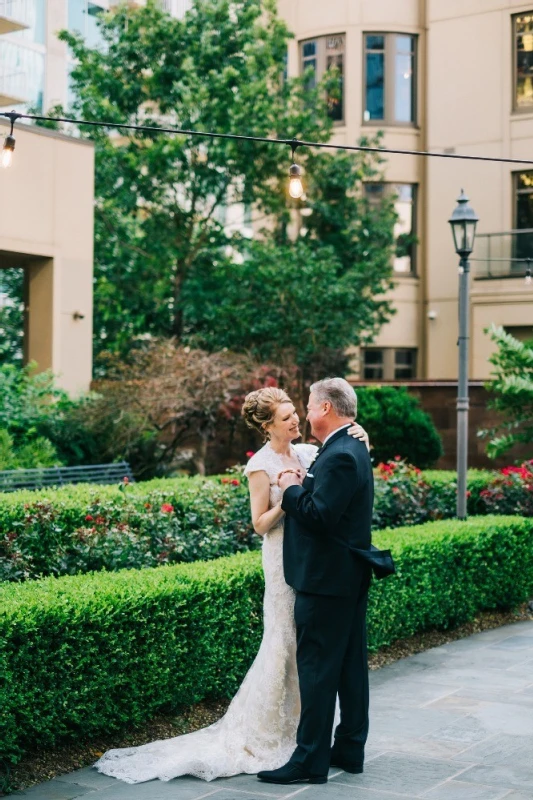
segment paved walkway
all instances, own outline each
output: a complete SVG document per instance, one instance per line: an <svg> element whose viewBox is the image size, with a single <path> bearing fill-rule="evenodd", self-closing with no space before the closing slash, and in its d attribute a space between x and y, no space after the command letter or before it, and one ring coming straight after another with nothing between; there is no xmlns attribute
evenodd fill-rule
<svg viewBox="0 0 533 800"><path fill-rule="evenodd" d="M262 784L253 776L242 775L209 783L185 777L168 782L154 781L132 786L100 774L92 768L83 769L13 795L36 800L152 800L198 800L209 797L219 800L279 800L302 795L301 800L405 800L410 797L434 800L533 800L533 622L524 622L472 636L397 662L371 674L371 728L364 774L355 776L331 769L329 784L316 786L294 785L287 787Z"/></svg>

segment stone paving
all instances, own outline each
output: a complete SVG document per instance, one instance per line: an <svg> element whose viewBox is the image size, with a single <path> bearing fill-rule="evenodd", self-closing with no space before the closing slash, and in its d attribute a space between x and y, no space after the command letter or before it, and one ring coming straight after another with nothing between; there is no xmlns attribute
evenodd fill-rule
<svg viewBox="0 0 533 800"><path fill-rule="evenodd" d="M198 800L209 797L219 800L283 800L301 795L301 800L404 800L411 798L438 800L533 800L533 622L522 622L460 640L403 660L371 673L371 726L364 775L350 775L338 770L331 770L328 785L308 786L300 784L285 787L261 783L254 776L242 775L209 783L186 777L167 782L154 781L133 786L99 774L93 767L67 774L12 796L37 800L161 800Z"/></svg>

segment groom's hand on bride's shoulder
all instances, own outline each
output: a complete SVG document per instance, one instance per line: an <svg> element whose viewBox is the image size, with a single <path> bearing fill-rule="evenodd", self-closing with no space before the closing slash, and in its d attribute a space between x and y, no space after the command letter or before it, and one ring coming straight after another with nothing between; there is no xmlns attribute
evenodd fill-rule
<svg viewBox="0 0 533 800"><path fill-rule="evenodd" d="M280 472L278 476L278 484L284 492L288 487L293 485L300 486L302 483L303 478L303 474L298 471L294 470L285 470Z"/></svg>

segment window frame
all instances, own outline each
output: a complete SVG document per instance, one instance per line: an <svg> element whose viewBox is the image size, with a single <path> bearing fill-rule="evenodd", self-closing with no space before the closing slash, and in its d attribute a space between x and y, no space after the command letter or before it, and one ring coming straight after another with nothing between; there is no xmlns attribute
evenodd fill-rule
<svg viewBox="0 0 533 800"><path fill-rule="evenodd" d="M360 381L386 381L407 382L417 380L418 372L418 348L414 347L381 347L371 345L360 349ZM381 364L383 373L381 377L370 378L365 376L365 353L371 351L380 352L383 354ZM413 355L413 375L409 377L396 377L396 369L402 367L396 363L396 354L401 351L410 351Z"/></svg>
<svg viewBox="0 0 533 800"><path fill-rule="evenodd" d="M363 63L362 67L363 81L361 120L364 127L381 127L418 128L418 42L419 38L418 34L409 32L376 30L378 31L363 31L363 45L362 49ZM396 90L387 90L387 86L395 86L395 72L396 38L403 36L409 36L413 41L412 57L413 61L413 75L411 87L412 100L412 120L408 122L396 121L394 111L396 96ZM367 36L384 36L384 119L365 119L367 100Z"/></svg>
<svg viewBox="0 0 533 800"><path fill-rule="evenodd" d="M342 56L342 64L343 64L341 85L342 89L342 116L340 120L332 120L333 127L341 127L346 125L346 37L346 32L340 32L338 33L322 34L318 36L298 40L299 69L299 75L303 77L304 71L304 58L303 51L304 45L314 42L316 46L314 58L316 62L315 77L316 83L320 82L327 70L326 66L328 51L326 45L327 39L342 38L343 45Z"/></svg>
<svg viewBox="0 0 533 800"><path fill-rule="evenodd" d="M395 187L402 186L410 186L412 193L412 216L411 235L417 238L418 226L418 208L419 184L403 181L367 181L362 185L383 186L385 196L388 194L392 195L396 194ZM418 278L418 243L412 243L410 258L411 262L411 271L406 271L394 270L394 260L397 256L393 255L392 274L392 278Z"/></svg>
<svg viewBox="0 0 533 800"><path fill-rule="evenodd" d="M522 11L511 15L511 40L512 62L512 113L517 115L528 114L533 114L533 99L530 105L525 106L519 106L517 100L517 79L518 81L517 56L518 52L517 45L516 23L518 18L528 15L533 16L533 7L530 11Z"/></svg>

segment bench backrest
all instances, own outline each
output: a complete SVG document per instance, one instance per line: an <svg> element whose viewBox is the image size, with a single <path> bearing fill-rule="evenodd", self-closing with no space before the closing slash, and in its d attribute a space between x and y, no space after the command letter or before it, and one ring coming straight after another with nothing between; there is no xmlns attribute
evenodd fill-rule
<svg viewBox="0 0 533 800"><path fill-rule="evenodd" d="M108 464L93 465L70 467L61 467L9 470L0 471L0 491L5 492L15 491L19 489L27 488L34 489L80 483L110 484L119 483L126 477L130 483L135 481L130 466L126 461Z"/></svg>

